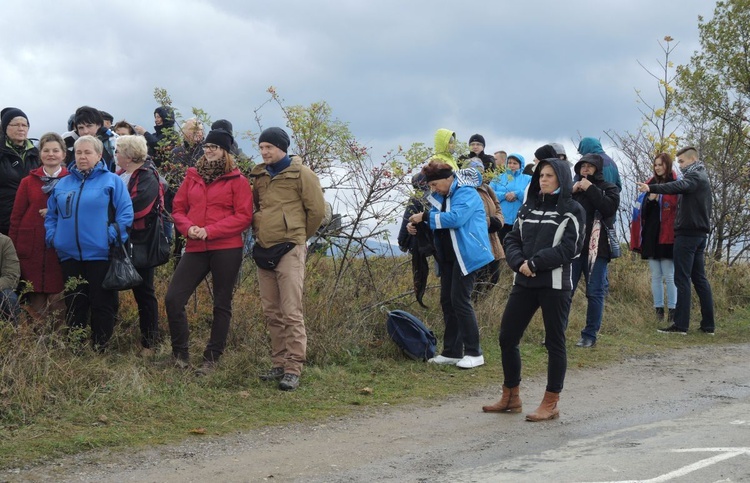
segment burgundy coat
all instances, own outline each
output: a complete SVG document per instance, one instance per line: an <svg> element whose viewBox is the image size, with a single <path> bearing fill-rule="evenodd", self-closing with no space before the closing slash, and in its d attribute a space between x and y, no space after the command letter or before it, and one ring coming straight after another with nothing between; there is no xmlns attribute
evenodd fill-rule
<svg viewBox="0 0 750 483"><path fill-rule="evenodd" d="M47 208L47 202L49 195L42 192L43 183L40 178L45 175L42 166L31 171L20 183L11 214L9 235L15 246L21 265L21 279L31 282L34 292L47 293L58 293L63 291L64 282L59 260L55 250L45 246L45 237L44 218L40 215L39 210ZM65 177L69 173L64 166L58 178Z"/></svg>

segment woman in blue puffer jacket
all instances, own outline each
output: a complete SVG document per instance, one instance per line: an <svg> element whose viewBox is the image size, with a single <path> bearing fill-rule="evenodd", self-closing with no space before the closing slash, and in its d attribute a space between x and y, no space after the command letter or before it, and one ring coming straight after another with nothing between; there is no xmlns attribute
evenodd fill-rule
<svg viewBox="0 0 750 483"><path fill-rule="evenodd" d="M75 165L69 166L69 175L59 180L51 192L45 222L46 244L56 249L65 280L81 278L87 283L79 283L74 287L66 285L65 296L68 323L72 327L86 327L90 315L93 342L96 350L101 351L105 348L113 332L117 303L117 292L103 289L102 282L109 268L109 247L117 242L117 232L110 218L110 205L114 208L113 213L114 221L119 225L122 241L127 240L127 229L132 225L134 216L131 199L126 187L119 177L109 171L102 160L103 144L98 138L86 135L77 139L74 146Z"/></svg>
<svg viewBox="0 0 750 483"><path fill-rule="evenodd" d="M453 365L467 369L484 365L484 360L480 346L478 325L471 301L471 295L478 270L494 260L489 241L484 204L476 189L481 183L481 176L475 169L469 169L466 177L454 172L451 166L438 160L433 160L423 168L422 172L432 192L427 199L431 206L430 211L417 213L411 216L407 228L413 236L417 231L415 224L426 222L434 233L434 240L441 281L441 305L445 322L444 347L441 354L431 359L432 363Z"/></svg>
<svg viewBox="0 0 750 483"><path fill-rule="evenodd" d="M506 164L506 170L494 178L490 183L490 187L494 190L501 207L504 219L504 225L498 233L501 242L504 247L504 238L512 229L519 209L522 205L524 201L525 191L531 180L531 176L523 173L525 165L525 160L523 156L516 153L512 153L507 157Z"/></svg>

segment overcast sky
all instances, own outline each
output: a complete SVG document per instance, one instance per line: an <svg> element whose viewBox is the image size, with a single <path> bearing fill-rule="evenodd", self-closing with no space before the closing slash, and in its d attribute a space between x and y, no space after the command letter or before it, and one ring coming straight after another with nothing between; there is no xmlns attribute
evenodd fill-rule
<svg viewBox="0 0 750 483"><path fill-rule="evenodd" d="M488 153L500 149L533 157L533 149L549 141L564 142L569 154L579 136L602 136L606 148L605 130L636 130L640 123L634 89L641 89L647 97L656 95L656 84L638 64L638 60L655 70L662 53L657 42L668 34L680 43L672 58L676 64L686 63L698 46L698 16L711 17L715 3L709 0L513 0L448 2L419 0L250 1L134 0L126 2L29 0L25 2L3 2L0 49L0 105L19 107L29 115L32 138L50 130L64 132L68 116L80 105L90 105L149 128L153 127L154 87L165 87L184 116L193 106L203 108L213 119L228 118L238 131L257 130L252 111L268 97L266 89L273 85L289 105L326 100L362 143L375 148L376 157L393 147L419 142L430 144L436 128L453 129L464 142L475 132L485 135ZM271 107L263 110L265 128L280 122L279 113ZM247 153L254 153L254 147L240 140Z"/></svg>

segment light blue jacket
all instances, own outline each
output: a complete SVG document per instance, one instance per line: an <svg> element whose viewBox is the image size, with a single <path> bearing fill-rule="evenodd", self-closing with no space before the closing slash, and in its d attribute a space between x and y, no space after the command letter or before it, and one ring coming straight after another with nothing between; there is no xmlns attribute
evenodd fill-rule
<svg viewBox="0 0 750 483"><path fill-rule="evenodd" d="M116 241L116 232L109 222L109 213L110 199L115 208L114 219L119 225L122 239L127 240L127 229L132 225L134 216L132 202L125 183L117 176L106 168L104 162L100 161L86 177L73 164L69 170L70 174L59 181L54 187L47 204L48 210L45 220L46 244L55 248L61 261L72 259L83 261L109 260L109 246Z"/></svg>
<svg viewBox="0 0 750 483"><path fill-rule="evenodd" d="M427 198L432 207L429 216L429 225L432 230L443 229L449 229L453 247L457 261L464 276L486 265L494 260L489 241L485 211L483 202L475 187L467 174L462 172L457 174L446 197L437 193L431 193ZM441 213L441 206L446 199L446 211ZM436 249L441 251L440 242L436 236ZM481 175L478 180L481 184ZM472 170L461 170L467 172Z"/></svg>
<svg viewBox="0 0 750 483"><path fill-rule="evenodd" d="M531 176L523 173L525 165L525 160L523 156L519 154L513 153L507 157L517 159L520 164L520 169L516 171L509 171L506 159L506 171L498 175L490 182L490 186L495 192L499 202L503 215L505 224L509 225L513 225L516 219L519 208L522 206L525 198L525 191L531 180ZM516 201L507 201L505 197L508 192L514 192L516 196Z"/></svg>

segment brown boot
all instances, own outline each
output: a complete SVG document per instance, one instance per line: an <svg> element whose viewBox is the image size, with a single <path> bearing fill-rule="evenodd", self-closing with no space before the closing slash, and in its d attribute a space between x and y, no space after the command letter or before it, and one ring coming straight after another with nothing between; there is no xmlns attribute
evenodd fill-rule
<svg viewBox="0 0 750 483"><path fill-rule="evenodd" d="M543 399L539 407L533 412L525 416L527 421L535 422L555 419L559 417L559 409L556 407L559 400L559 393L555 393L546 391Z"/></svg>
<svg viewBox="0 0 750 483"><path fill-rule="evenodd" d="M522 402L519 395L520 386L509 388L503 385L502 390L502 397L498 402L492 405L485 406L481 407L484 412L498 412L519 413L522 409Z"/></svg>

